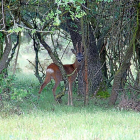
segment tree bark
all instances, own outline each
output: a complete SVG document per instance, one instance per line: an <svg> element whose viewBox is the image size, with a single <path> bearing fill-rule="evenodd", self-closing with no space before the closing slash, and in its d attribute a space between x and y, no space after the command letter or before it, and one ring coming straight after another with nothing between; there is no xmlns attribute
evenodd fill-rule
<svg viewBox="0 0 140 140"><path fill-rule="evenodd" d="M117 99L118 94L117 91L118 90L121 88L122 89L121 85L122 87L122 80L123 76L129 68L130 66L130 60L132 56L133 52L133 46L131 46L133 45L129 46L129 48L128 48L126 53L125 58L122 65L116 73L114 77L114 79L111 95L109 100L109 104L112 105L114 105Z"/></svg>
<svg viewBox="0 0 140 140"><path fill-rule="evenodd" d="M88 46L87 50L87 54L88 58L87 57L88 71L88 80L89 88L88 90L89 94L94 94L97 89L99 86L102 79L102 71L100 70L101 66L99 55L98 49L97 48L96 41L91 28L91 25L89 25L89 30L88 35L89 33L89 37L88 40L86 36L85 40L87 41L85 41ZM75 47L76 42L78 42L80 44L82 41L81 31L81 27L80 22L74 20L74 22L67 14L67 26L69 30L71 37L72 41ZM78 74L78 94L83 95L85 94L85 88L86 90L84 75L85 68L84 64L82 64ZM85 22L84 25L86 24ZM71 26L74 25L76 26ZM88 45L87 43L88 41Z"/></svg>
<svg viewBox="0 0 140 140"><path fill-rule="evenodd" d="M39 74L39 59L38 55L40 46L39 45L36 41L35 35L33 35L33 39L32 37L33 41L33 43L35 54L35 67L34 65L35 69L35 75L38 79L40 84L43 83L43 79L42 78Z"/></svg>
<svg viewBox="0 0 140 140"><path fill-rule="evenodd" d="M82 17L81 20L81 26L82 38L82 42L84 49L84 56L85 60L84 58L85 61L84 66L85 68L83 72L85 85L85 89L84 100L84 105L88 105L89 97L89 89L88 74L88 58L87 53L88 55L89 41L89 24L87 23L84 24L84 20L86 20L86 17Z"/></svg>
<svg viewBox="0 0 140 140"><path fill-rule="evenodd" d="M15 62L13 71L13 75L15 75L17 64L19 53L21 41L21 32L18 33L19 40L17 52Z"/></svg>
<svg viewBox="0 0 140 140"><path fill-rule="evenodd" d="M3 35L5 34L1 33L0 46L0 60L2 58L3 52L3 42L4 36Z"/></svg>
<svg viewBox="0 0 140 140"><path fill-rule="evenodd" d="M76 49L76 44L78 41L78 46L81 46L82 39L82 35L80 34L81 30L81 25L79 24L81 24L79 20L75 21L77 20L72 20L70 16L70 14L67 14L66 18L67 20L67 26L68 30L70 33L71 38L75 51ZM83 73L84 69L84 62L81 64L81 68L79 69L78 76L78 95L84 95L85 91L85 87L84 78L83 79L84 75Z"/></svg>
<svg viewBox="0 0 140 140"><path fill-rule="evenodd" d="M97 47L95 38L91 28L91 26L89 26L89 42L88 57L88 69L89 85L89 92L92 96L94 94L99 87L103 77L102 72L102 67L100 62L99 53Z"/></svg>
<svg viewBox="0 0 140 140"><path fill-rule="evenodd" d="M11 38L10 34L9 37L7 34L5 37L5 42L6 46L3 54L0 60L0 74L6 67L6 63L8 59L9 54L12 48Z"/></svg>

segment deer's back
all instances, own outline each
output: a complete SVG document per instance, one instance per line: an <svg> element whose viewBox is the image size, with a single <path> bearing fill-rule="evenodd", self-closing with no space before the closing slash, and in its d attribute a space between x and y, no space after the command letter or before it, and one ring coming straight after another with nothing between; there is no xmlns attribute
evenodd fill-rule
<svg viewBox="0 0 140 140"><path fill-rule="evenodd" d="M73 67L73 64L67 64L62 66L64 67L64 68L68 76L68 79L72 81L72 83L75 79L77 74L77 70ZM48 69L52 69L54 71L51 75L55 80L57 78L58 80L58 78L62 80L62 76L61 72L59 68L55 63L51 63L47 68Z"/></svg>

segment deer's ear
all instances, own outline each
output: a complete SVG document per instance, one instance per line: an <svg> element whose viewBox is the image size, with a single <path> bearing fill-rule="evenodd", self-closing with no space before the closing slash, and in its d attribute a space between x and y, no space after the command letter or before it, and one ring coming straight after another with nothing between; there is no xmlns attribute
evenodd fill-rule
<svg viewBox="0 0 140 140"><path fill-rule="evenodd" d="M75 54L76 54L76 51L73 49L71 49L72 53Z"/></svg>

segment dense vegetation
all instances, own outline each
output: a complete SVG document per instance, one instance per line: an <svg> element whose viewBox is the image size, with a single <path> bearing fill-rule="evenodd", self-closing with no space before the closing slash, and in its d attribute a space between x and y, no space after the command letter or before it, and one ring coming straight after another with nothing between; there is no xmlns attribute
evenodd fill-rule
<svg viewBox="0 0 140 140"><path fill-rule="evenodd" d="M37 139L115 139L137 139L140 137L139 132L139 122L140 100L140 46L140 4L139 0L65 0L6 0L2 0L0 3L1 14L0 12L0 100L0 122L2 130L0 130L0 139L35 139L35 134ZM71 52L72 47L77 51L76 45L84 47L80 50L84 53L84 60L73 84L73 98L74 106L67 106L67 100L68 76L62 64L69 64L73 63L75 59ZM50 82L45 88L38 100L38 92L46 73L46 68L52 61L60 68L64 82L61 83L57 89L58 98L55 99L60 103L54 101L52 91L54 81ZM62 93L63 89L66 93L64 97ZM126 134L122 134L125 130Z"/></svg>

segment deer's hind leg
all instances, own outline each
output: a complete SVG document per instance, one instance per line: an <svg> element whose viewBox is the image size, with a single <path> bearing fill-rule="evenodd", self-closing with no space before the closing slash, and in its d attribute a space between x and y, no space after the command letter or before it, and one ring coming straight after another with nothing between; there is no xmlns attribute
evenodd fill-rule
<svg viewBox="0 0 140 140"><path fill-rule="evenodd" d="M58 86L60 82L60 81L55 80L55 84L52 90L54 98L56 101L55 96L56 96L55 93Z"/></svg>
<svg viewBox="0 0 140 140"><path fill-rule="evenodd" d="M40 94L45 86L51 81L51 75L49 74L48 73L43 83L40 88L39 93Z"/></svg>

